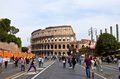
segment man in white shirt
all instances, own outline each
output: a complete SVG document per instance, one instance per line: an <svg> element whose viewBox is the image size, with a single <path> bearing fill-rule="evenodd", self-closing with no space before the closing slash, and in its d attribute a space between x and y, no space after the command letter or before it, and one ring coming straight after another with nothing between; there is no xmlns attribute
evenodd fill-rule
<svg viewBox="0 0 120 79"><path fill-rule="evenodd" d="M8 64L8 60L7 55L3 60L5 64L5 68L7 68Z"/></svg>

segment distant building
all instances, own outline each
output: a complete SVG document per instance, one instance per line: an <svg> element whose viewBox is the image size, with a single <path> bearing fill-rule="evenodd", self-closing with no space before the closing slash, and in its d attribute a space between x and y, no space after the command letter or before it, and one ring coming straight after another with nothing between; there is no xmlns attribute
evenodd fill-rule
<svg viewBox="0 0 120 79"><path fill-rule="evenodd" d="M92 49L96 48L95 47L96 41L92 40L84 39L82 39L80 43L82 46L88 47Z"/></svg>
<svg viewBox="0 0 120 79"><path fill-rule="evenodd" d="M75 34L71 26L67 25L63 25L65 26L60 26L48 27L44 29L39 29L33 32L32 32L31 36L32 34L31 42L32 48L32 52L38 55L45 55L43 56L48 55L46 56L53 55L63 55L63 54L67 55L69 48L69 47L72 42L76 42Z"/></svg>
<svg viewBox="0 0 120 79"><path fill-rule="evenodd" d="M76 40L75 34L71 26L65 25L64 26L60 26L48 27L44 29L39 29L33 32L32 31L31 38L32 36L31 40L31 44L32 48L31 51L36 54L39 55L49 56L50 55L62 55L65 54L66 56L69 51L69 47L71 46L75 48L77 53L78 51L79 53L79 49L83 47L83 46L86 47L94 48L95 46L95 41L87 40L88 39L83 39L79 41Z"/></svg>
<svg viewBox="0 0 120 79"><path fill-rule="evenodd" d="M89 47L91 49L95 49L95 47L96 41L92 40L84 39L79 40L81 41L71 42L71 46L73 46L76 50L76 52L79 52L79 48L80 49L83 47Z"/></svg>

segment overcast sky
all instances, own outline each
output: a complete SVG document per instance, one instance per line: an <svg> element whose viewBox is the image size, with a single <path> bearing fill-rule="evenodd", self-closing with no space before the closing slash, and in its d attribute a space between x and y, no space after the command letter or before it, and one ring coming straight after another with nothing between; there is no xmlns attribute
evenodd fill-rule
<svg viewBox="0 0 120 79"><path fill-rule="evenodd" d="M103 33L105 28L108 28L108 32L110 26L113 26L114 33L115 31L115 26L116 24L120 24L120 0L0 0L0 18L7 18L11 20L11 25L15 26L20 29L20 32L16 35L20 37L21 37L23 43L21 44L24 46L26 46L30 43L26 40L31 37L31 32L38 29L43 29L49 26L66 25L70 25L72 26L74 31L76 34L76 36L77 40L86 39L90 39L90 36L88 36L88 30L92 27L97 29L98 32L98 34L100 29L103 29Z"/></svg>

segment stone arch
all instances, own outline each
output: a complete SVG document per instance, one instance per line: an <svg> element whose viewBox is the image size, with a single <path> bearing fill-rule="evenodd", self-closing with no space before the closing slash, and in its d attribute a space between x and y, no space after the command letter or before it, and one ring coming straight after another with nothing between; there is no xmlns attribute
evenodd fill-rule
<svg viewBox="0 0 120 79"><path fill-rule="evenodd" d="M48 49L50 49L49 43L48 45Z"/></svg>
<svg viewBox="0 0 120 79"><path fill-rule="evenodd" d="M55 49L57 49L57 45L55 45Z"/></svg>
<svg viewBox="0 0 120 79"><path fill-rule="evenodd" d="M57 55L57 52L55 52L55 55Z"/></svg>
<svg viewBox="0 0 120 79"><path fill-rule="evenodd" d="M61 52L59 52L59 56L61 56Z"/></svg>
<svg viewBox="0 0 120 79"><path fill-rule="evenodd" d="M53 49L53 45L51 45L51 49Z"/></svg>
<svg viewBox="0 0 120 79"><path fill-rule="evenodd" d="M69 49L69 44L67 44L67 49Z"/></svg>
<svg viewBox="0 0 120 79"><path fill-rule="evenodd" d="M61 49L61 45L59 43L59 49Z"/></svg>
<svg viewBox="0 0 120 79"><path fill-rule="evenodd" d="M65 45L63 43L63 49L65 49Z"/></svg>

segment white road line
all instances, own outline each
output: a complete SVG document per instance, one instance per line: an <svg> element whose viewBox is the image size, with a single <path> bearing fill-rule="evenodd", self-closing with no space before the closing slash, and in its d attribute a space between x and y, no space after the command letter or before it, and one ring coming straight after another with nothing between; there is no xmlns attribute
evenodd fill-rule
<svg viewBox="0 0 120 79"><path fill-rule="evenodd" d="M109 69L113 70L118 71L117 69L107 67L103 66L103 68Z"/></svg>
<svg viewBox="0 0 120 79"><path fill-rule="evenodd" d="M19 73L13 75L6 78L4 79L10 79L22 73L23 72L19 72Z"/></svg>
<svg viewBox="0 0 120 79"><path fill-rule="evenodd" d="M12 78L13 79L15 79L25 74L27 72L23 72L25 73L22 73Z"/></svg>
<svg viewBox="0 0 120 79"><path fill-rule="evenodd" d="M55 63L55 61L50 65L48 66L40 72L31 78L31 79L35 79L36 77L42 73L48 68Z"/></svg>
<svg viewBox="0 0 120 79"><path fill-rule="evenodd" d="M94 74L104 79L108 79L107 78L97 73ZM82 66L80 66L84 68L86 67Z"/></svg>
<svg viewBox="0 0 120 79"><path fill-rule="evenodd" d="M97 73L94 74L104 79L108 79L107 78Z"/></svg>
<svg viewBox="0 0 120 79"><path fill-rule="evenodd" d="M116 67L108 65L102 65L104 66L116 69L119 67Z"/></svg>

